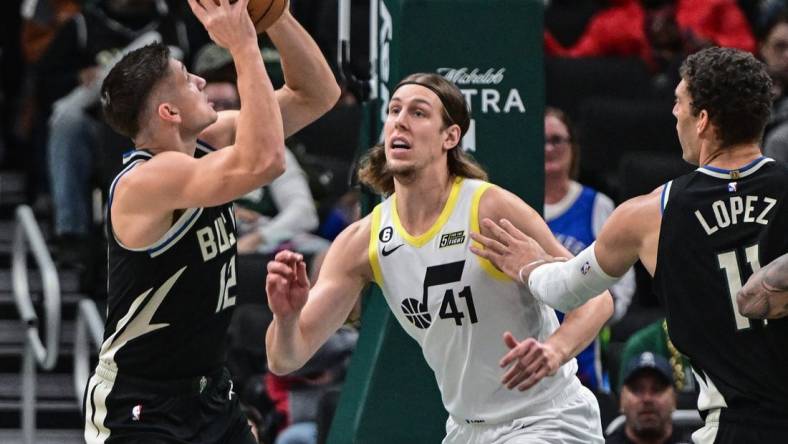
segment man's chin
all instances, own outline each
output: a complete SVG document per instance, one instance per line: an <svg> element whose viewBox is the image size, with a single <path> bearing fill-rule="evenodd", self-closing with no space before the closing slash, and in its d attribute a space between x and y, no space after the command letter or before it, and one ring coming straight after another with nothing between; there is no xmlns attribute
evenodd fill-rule
<svg viewBox="0 0 788 444"><path fill-rule="evenodd" d="M393 176L398 177L407 177L412 176L415 172L415 167L411 165L407 164L401 164L397 163L387 162L386 168L389 173Z"/></svg>

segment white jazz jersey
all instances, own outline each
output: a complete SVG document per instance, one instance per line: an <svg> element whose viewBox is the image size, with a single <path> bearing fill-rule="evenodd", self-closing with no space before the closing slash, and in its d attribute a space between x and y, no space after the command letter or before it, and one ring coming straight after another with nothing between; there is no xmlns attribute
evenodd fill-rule
<svg viewBox="0 0 788 444"><path fill-rule="evenodd" d="M400 222L396 208L396 193L373 209L369 254L376 282L382 289L388 304L405 331L419 343L428 364L434 372L445 408L455 419L469 424L498 423L533 414L534 408L560 393L571 384L580 385L574 375L578 367L574 359L559 369L556 375L544 379L527 391L509 390L500 383L505 371L497 363L509 351L502 339L503 332L510 331L519 340L531 337L544 342L558 327L559 323L553 310L535 299L526 288L520 286L494 267L491 263L471 253L469 232L479 230L478 207L483 193L492 185L483 181L458 178L454 182L447 202L436 222L427 232L418 236L408 234Z"/></svg>

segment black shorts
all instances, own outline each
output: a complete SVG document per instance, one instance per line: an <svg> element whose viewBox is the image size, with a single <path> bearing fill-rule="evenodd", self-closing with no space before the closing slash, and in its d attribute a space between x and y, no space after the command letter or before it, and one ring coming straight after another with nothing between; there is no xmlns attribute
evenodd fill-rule
<svg viewBox="0 0 788 444"><path fill-rule="evenodd" d="M83 404L85 415L85 439L87 444L173 444L177 443L202 444L256 444L245 416L240 409L238 397L233 391L229 373L225 368L213 374L186 380L150 381L116 375L100 364L87 386Z"/></svg>
<svg viewBox="0 0 788 444"><path fill-rule="evenodd" d="M783 444L787 442L788 436L788 418L777 416L770 412L759 415L757 411L735 411L723 408L716 418L712 415L707 416L705 426L692 435L699 442L705 444L742 444L746 443L769 444Z"/></svg>

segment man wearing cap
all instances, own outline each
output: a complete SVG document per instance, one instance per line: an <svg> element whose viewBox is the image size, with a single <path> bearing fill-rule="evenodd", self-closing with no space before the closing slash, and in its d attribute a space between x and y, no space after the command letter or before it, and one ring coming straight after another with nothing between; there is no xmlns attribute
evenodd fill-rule
<svg viewBox="0 0 788 444"><path fill-rule="evenodd" d="M669 362L662 357L651 352L644 352L629 361L625 367L623 384L620 398L621 412L626 418L625 426L620 428L606 438L606 444L670 444L686 442L672 428L672 413L676 407L676 397L672 372Z"/></svg>

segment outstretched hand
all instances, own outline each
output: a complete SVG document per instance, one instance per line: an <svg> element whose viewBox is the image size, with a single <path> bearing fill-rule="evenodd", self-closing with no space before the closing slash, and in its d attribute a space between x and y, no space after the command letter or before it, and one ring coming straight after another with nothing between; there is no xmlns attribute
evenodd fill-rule
<svg viewBox="0 0 788 444"><path fill-rule="evenodd" d="M543 248L533 239L522 232L506 219L500 219L500 225L485 217L482 221L482 227L489 233L490 237L477 233L471 233L471 238L484 248L472 244L470 248L473 253L492 262L495 266L515 281L526 283L531 271L539 265L556 260L545 252Z"/></svg>
<svg viewBox="0 0 788 444"><path fill-rule="evenodd" d="M272 261L267 266L268 274L266 278L266 289L269 307L275 316L282 319L290 319L296 317L304 306L307 300L310 286L306 271L306 266L302 255L285 250L278 253Z"/></svg>
<svg viewBox="0 0 788 444"><path fill-rule="evenodd" d="M541 343L533 338L527 338L520 342L508 331L503 336L503 341L510 350L501 360L499 364L502 368L509 367L502 379L502 383L510 390L516 388L521 391L527 390L535 385L545 377L554 375L557 371L561 364L560 353L548 343Z"/></svg>
<svg viewBox="0 0 788 444"><path fill-rule="evenodd" d="M251 44L257 45L257 34L247 10L248 0L239 0L231 4L229 0L187 0L194 14L203 25L214 42L232 52L245 46Z"/></svg>

